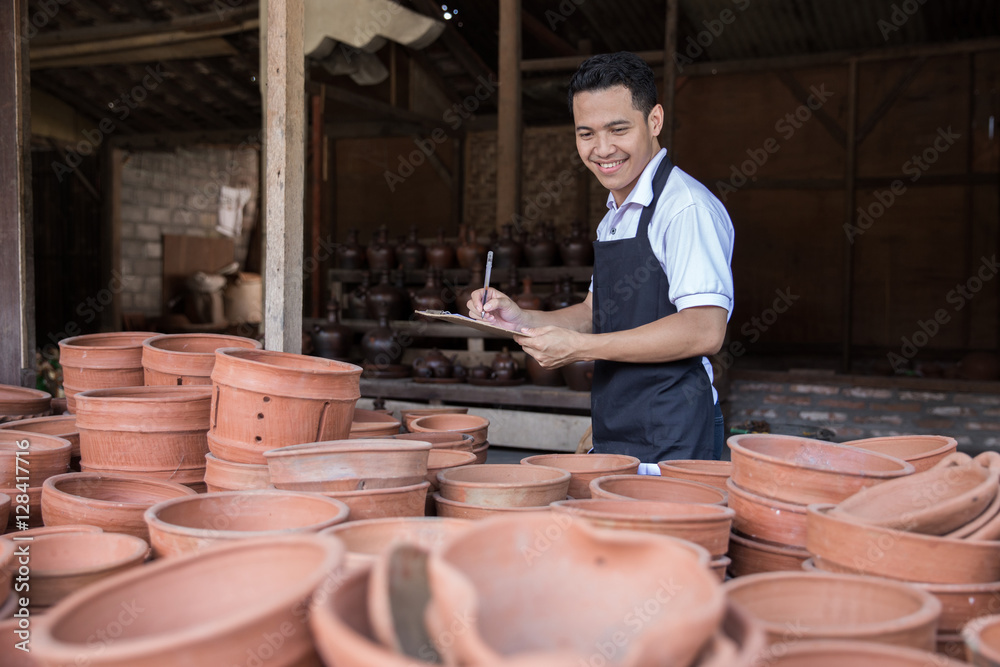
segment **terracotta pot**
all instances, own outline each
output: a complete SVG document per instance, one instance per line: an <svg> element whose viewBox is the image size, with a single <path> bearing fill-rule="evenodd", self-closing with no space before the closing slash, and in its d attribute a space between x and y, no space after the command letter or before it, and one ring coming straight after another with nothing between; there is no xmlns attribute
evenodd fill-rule
<svg viewBox="0 0 1000 667"><path fill-rule="evenodd" d="M917 473L931 468L947 456L957 450L957 441L953 438L944 436L922 435L911 435L909 436L894 436L870 438L845 442L841 444L891 456L911 463Z"/></svg>
<svg viewBox="0 0 1000 667"><path fill-rule="evenodd" d="M761 667L758 657L766 647L765 633L758 623L738 605L727 602L726 614L713 642L702 654L696 663L697 667Z"/></svg>
<svg viewBox="0 0 1000 667"><path fill-rule="evenodd" d="M272 490L223 492L175 498L158 503L145 511L144 518L148 527L154 554L158 557L172 557L216 547L227 542L257 538L279 539L290 535L314 533L347 520L349 509L344 503L321 495Z"/></svg>
<svg viewBox="0 0 1000 667"><path fill-rule="evenodd" d="M172 666L181 661L199 665L248 664L248 656L275 666L302 665L315 657L305 611L311 595L319 586L333 585L329 578L337 576L343 557L343 546L335 540L312 535L286 537L279 540L247 540L184 557L154 563L96 584L61 602L37 622L31 647L43 664L60 665L88 664L97 667ZM122 632L114 641L97 642L93 639L96 629L121 626ZM167 617L155 610L174 609L181 604L185 612ZM258 656L262 654L271 656L265 662ZM199 604L186 604L195 599Z"/></svg>
<svg viewBox="0 0 1000 667"><path fill-rule="evenodd" d="M30 592L31 607L50 607L68 595L101 580L140 565L145 561L149 552L149 545L143 540L128 534L96 532L65 532L34 537L30 544Z"/></svg>
<svg viewBox="0 0 1000 667"><path fill-rule="evenodd" d="M1000 538L1000 493L998 493L989 506L979 516L958 528L943 535L947 537L962 539L993 540Z"/></svg>
<svg viewBox="0 0 1000 667"><path fill-rule="evenodd" d="M368 290L367 303L368 317L376 320L383 317L390 321L403 319L407 316L408 307L406 295L397 288L391 281L391 273L387 270L382 272L380 282Z"/></svg>
<svg viewBox="0 0 1000 667"><path fill-rule="evenodd" d="M760 663L773 667L836 667L855 666L862 667L968 667L964 662L957 662L941 655L910 648L865 642L845 641L810 641L783 644L781 654L764 652Z"/></svg>
<svg viewBox="0 0 1000 667"><path fill-rule="evenodd" d="M343 362L281 352L224 348L217 351L217 360L213 375L212 413L209 448L219 458L241 463L264 464L263 451L296 444L348 438L356 401L360 396L360 367Z"/></svg>
<svg viewBox="0 0 1000 667"><path fill-rule="evenodd" d="M561 368L544 368L529 354L525 354L525 365L526 371L532 383L541 386L562 386L566 385Z"/></svg>
<svg viewBox="0 0 1000 667"><path fill-rule="evenodd" d="M405 486L345 491L313 492L314 493L341 501L350 508L349 521L398 517L419 517L424 515L429 483L424 480L416 484Z"/></svg>
<svg viewBox="0 0 1000 667"><path fill-rule="evenodd" d="M809 558L810 554L804 549L774 544L750 538L733 532L730 537L730 542L728 554L732 561L728 573L734 578L763 572L786 571L798 571L802 569L802 563Z"/></svg>
<svg viewBox="0 0 1000 667"><path fill-rule="evenodd" d="M472 452L474 448L475 437L473 435L457 432L447 432L434 432L408 433L386 436L386 439L394 439L410 441L428 442L432 445L432 449L451 449Z"/></svg>
<svg viewBox="0 0 1000 667"><path fill-rule="evenodd" d="M350 319L365 319L368 317L367 310L367 297L370 286L371 279L370 274L366 273L362 275L362 281L355 289L351 291L347 298L346 317Z"/></svg>
<svg viewBox="0 0 1000 667"><path fill-rule="evenodd" d="M969 622L962 630L962 636L965 642L968 661L974 665L985 667L994 667L1000 664L1000 615L992 615L979 618Z"/></svg>
<svg viewBox="0 0 1000 667"><path fill-rule="evenodd" d="M126 475L134 477L181 484L191 489L197 493L203 493L208 490L204 482L205 467L170 470L130 470L124 473L121 469L114 467L105 467L81 465L81 472L93 473L105 476L115 476Z"/></svg>
<svg viewBox="0 0 1000 667"><path fill-rule="evenodd" d="M25 528L31 529L43 526L42 508L41 504L42 494L42 486L28 487L26 495L22 488L0 488L0 494L8 496L12 500L5 529L9 532L16 531L20 532ZM24 507L28 507L28 515L24 516ZM25 496L27 496L27 504L25 504Z"/></svg>
<svg viewBox="0 0 1000 667"><path fill-rule="evenodd" d="M619 633L608 658L614 664L657 665L688 665L718 627L725 611L725 599L714 576L684 542L661 536L591 529L585 523L560 514L527 515L493 519L473 525L430 556L428 570L433 602L426 615L431 638L441 637L455 618L470 619L463 632L451 633L436 646L448 664L493 664L502 656L568 650L584 665L597 649L601 637L607 636L609 619L626 619L651 599L660 602L633 631ZM593 590L614 591L593 604Z"/></svg>
<svg viewBox="0 0 1000 667"><path fill-rule="evenodd" d="M383 437L398 434L401 422L390 415L374 411L355 408L350 431L349 438L358 438Z"/></svg>
<svg viewBox="0 0 1000 667"><path fill-rule="evenodd" d="M710 568L717 577L720 583L725 583L728 570L732 562L728 556L722 556L711 561L709 565Z"/></svg>
<svg viewBox="0 0 1000 667"><path fill-rule="evenodd" d="M468 433L474 437L473 447L477 447L486 442L490 422L487 418L475 415L461 414L436 414L422 416L412 421L408 427L412 433L435 432L447 432Z"/></svg>
<svg viewBox="0 0 1000 667"><path fill-rule="evenodd" d="M459 244L456 248L456 258L460 267L464 269L482 268L485 264L487 253L486 247L478 242L476 235L473 229L469 229L464 225L460 225L458 238ZM480 287L482 283L482 277L480 277Z"/></svg>
<svg viewBox="0 0 1000 667"><path fill-rule="evenodd" d="M691 460L669 460L659 462L658 466L663 477L699 482L713 486L722 490L726 490L726 483L732 473L732 461Z"/></svg>
<svg viewBox="0 0 1000 667"><path fill-rule="evenodd" d="M208 492L252 490L267 488L270 483L269 474L267 465L245 464L231 462L220 459L209 453L206 457L205 483Z"/></svg>
<svg viewBox="0 0 1000 667"><path fill-rule="evenodd" d="M46 526L24 530L19 530L4 535L0 535L0 539L4 538L11 539L16 536L21 537L38 537L48 535L70 533L100 533L104 532L102 528L93 525L77 524L66 524L68 525Z"/></svg>
<svg viewBox="0 0 1000 667"><path fill-rule="evenodd" d="M313 324L311 335L315 355L325 358L345 361L350 358L354 337L353 330L340 322L340 302L335 298L331 298L327 305L327 321L322 324Z"/></svg>
<svg viewBox="0 0 1000 667"><path fill-rule="evenodd" d="M590 391L592 387L592 382L595 365L593 361L577 361L562 367L560 370L566 385L570 390L577 391Z"/></svg>
<svg viewBox="0 0 1000 667"><path fill-rule="evenodd" d="M142 364L143 342L149 338L160 335L154 332L116 332L83 335L64 339L59 342L60 354L60 363L63 369L63 386L69 412L76 412L75 394L89 389L111 388L144 385L144 372Z"/></svg>
<svg viewBox="0 0 1000 667"><path fill-rule="evenodd" d="M387 317L383 315L377 318L377 326L373 329L366 331L362 338L361 344L366 363L380 369L400 364L405 349L397 337L395 332L391 326Z"/></svg>
<svg viewBox="0 0 1000 667"><path fill-rule="evenodd" d="M376 231L373 236L373 240L367 249L367 258L369 268L373 271L390 271L395 269L397 265L394 246L389 242L387 228L383 226Z"/></svg>
<svg viewBox="0 0 1000 667"><path fill-rule="evenodd" d="M11 385L0 385L0 424L15 421L45 416L51 414L51 395L43 391Z"/></svg>
<svg viewBox="0 0 1000 667"><path fill-rule="evenodd" d="M479 520L504 516L519 516L531 513L550 513L550 506L528 506L524 507L504 506L486 506L451 500L443 497L440 492L434 492L431 497L438 517L473 520Z"/></svg>
<svg viewBox="0 0 1000 667"><path fill-rule="evenodd" d="M430 484L430 493L436 492L439 487L436 473L477 463L477 455L472 452L448 449L431 449L428 455L427 472L426 479Z"/></svg>
<svg viewBox="0 0 1000 667"><path fill-rule="evenodd" d="M0 488L11 488L25 483L29 486L39 486L49 477L68 472L70 463L71 445L69 441L59 437L9 429L0 431Z"/></svg>
<svg viewBox="0 0 1000 667"><path fill-rule="evenodd" d="M378 557L386 553L391 546L399 542L413 543L427 549L439 548L448 539L464 530L470 525L467 521L437 517L404 517L353 521L334 526L323 530L321 534L336 537L342 541L346 549L345 565L349 570L362 569L373 564Z"/></svg>
<svg viewBox="0 0 1000 667"><path fill-rule="evenodd" d="M563 512L585 520L593 527L620 530L632 530L684 539L704 547L713 558L722 558L728 551L729 538L734 514L732 509L715 505L707 505L650 501L586 499L552 502L551 509L555 512Z"/></svg>
<svg viewBox="0 0 1000 667"><path fill-rule="evenodd" d="M452 268L455 264L455 250L453 246L445 240L445 236L444 229L439 229L435 243L427 248L427 262L429 267L443 270Z"/></svg>
<svg viewBox="0 0 1000 667"><path fill-rule="evenodd" d="M860 573L905 580L949 584L1000 582L1000 542L983 542L924 535L863 524L850 518L832 513L833 505L813 505L808 508L807 527L807 548L814 558Z"/></svg>
<svg viewBox="0 0 1000 667"><path fill-rule="evenodd" d="M611 475L591 480L590 489L593 498L611 499L618 500L622 499L649 500L672 502L726 505L728 500L727 494L714 487L699 483L653 476L631 475Z"/></svg>
<svg viewBox="0 0 1000 667"><path fill-rule="evenodd" d="M148 508L164 500L177 497L196 495L195 491L180 484L126 476L105 476L93 473L71 473L50 478L43 484L41 498L42 515L46 526L53 525L84 524L97 526L108 532L126 533L149 541L149 533L143 515Z"/></svg>
<svg viewBox="0 0 1000 667"><path fill-rule="evenodd" d="M215 350L224 347L237 347L249 349L262 349L262 344L255 340L237 336L213 334L174 334L151 337L142 343L142 362L144 370L144 381L146 386L205 385L212 385L211 375L215 362Z"/></svg>
<svg viewBox="0 0 1000 667"><path fill-rule="evenodd" d="M79 433L75 423L76 415L55 415L8 422L0 425L1 430L15 430L58 437L69 441L71 445L71 458L80 456Z"/></svg>
<svg viewBox="0 0 1000 667"><path fill-rule="evenodd" d="M868 641L933 651L937 624L941 611L941 603L929 593L904 583L880 578L842 574L800 572L761 573L734 579L723 585L729 600L740 605L763 626L772 645L788 641L788 628L795 627L795 640L815 640L820 639Z"/></svg>
<svg viewBox="0 0 1000 667"><path fill-rule="evenodd" d="M13 498L9 495L0 492L0 526L5 528L8 524L10 518Z"/></svg>
<svg viewBox="0 0 1000 667"><path fill-rule="evenodd" d="M13 576L17 569L17 563L15 557L16 548L15 543L11 540L0 540L0 604L6 602L11 595L13 584Z"/></svg>
<svg viewBox="0 0 1000 667"><path fill-rule="evenodd" d="M413 409L400 409L400 414L405 430L410 431L412 422L420 417L427 416L445 414L467 414L469 408L465 407L452 407L448 407Z"/></svg>
<svg viewBox="0 0 1000 667"><path fill-rule="evenodd" d="M346 491L377 488L391 488L416 484L426 478L428 454L431 448L429 443L416 441L412 442L387 439L355 439L312 443L281 448L265 452L271 483L278 489L305 491Z"/></svg>
<svg viewBox="0 0 1000 667"><path fill-rule="evenodd" d="M806 548L806 512L807 506L788 503L750 493L729 480L727 487L729 498L728 505L736 512L732 528L749 537L782 545Z"/></svg>
<svg viewBox="0 0 1000 667"><path fill-rule="evenodd" d="M406 238L406 242L397 247L396 252L401 269L413 271L423 269L425 265L427 254L427 250L425 246L419 242L418 230L415 225L411 225L408 237Z"/></svg>
<svg viewBox="0 0 1000 667"><path fill-rule="evenodd" d="M571 476L568 471L536 465L496 464L492 465L478 465L455 468L438 473L438 482L441 496L449 500L487 507L526 507L545 506L552 502L566 498Z"/></svg>
<svg viewBox="0 0 1000 667"><path fill-rule="evenodd" d="M212 388L205 386L160 386L156 387L130 387L88 390L77 395L77 424L81 440L81 466L104 472L117 472L144 477L201 482L204 477L204 457L208 452L206 436L209 425Z"/></svg>
<svg viewBox="0 0 1000 667"><path fill-rule="evenodd" d="M529 242L524 245L524 256L528 266L537 268L554 266L558 258L559 248L553 237L553 231L551 226L537 226Z"/></svg>
<svg viewBox="0 0 1000 667"><path fill-rule="evenodd" d="M19 598L14 595L9 595L4 603L0 604L0 621L10 619L14 617L15 612L19 607Z"/></svg>
<svg viewBox="0 0 1000 667"><path fill-rule="evenodd" d="M493 268L499 270L520 266L525 246L513 238L513 224L505 224L503 227L503 232L497 242L493 245L494 259Z"/></svg>
<svg viewBox="0 0 1000 667"><path fill-rule="evenodd" d="M6 667L41 667L41 663L37 661L30 651L26 651L17 647L17 643L21 641L15 632L22 631L19 626L21 619L11 618L11 619L0 622L0 636L8 639L0 643L0 663ZM11 601L16 601L12 596Z"/></svg>
<svg viewBox="0 0 1000 667"><path fill-rule="evenodd" d="M439 271L435 269L428 270L424 287L414 293L411 299L413 310L449 310L451 306L443 297L446 293L442 283L441 275Z"/></svg>
<svg viewBox="0 0 1000 667"><path fill-rule="evenodd" d="M571 478L568 495L576 499L585 499L591 497L589 485L592 480L602 476L625 474L636 474L640 461L632 456L612 454L543 454L526 457L520 460L522 464L547 466L562 469L571 473Z"/></svg>
<svg viewBox="0 0 1000 667"><path fill-rule="evenodd" d="M732 452L733 471L732 480L742 488L756 494L796 504L825 503L837 503L859 491L887 480L911 474L915 471L911 464L886 455L808 438L767 434L744 434L730 437L727 442Z"/></svg>
<svg viewBox="0 0 1000 667"><path fill-rule="evenodd" d="M560 255L563 263L567 266L592 266L594 259L593 243L587 237L584 225L579 222L574 222L571 226L571 234L565 238L560 246Z"/></svg>

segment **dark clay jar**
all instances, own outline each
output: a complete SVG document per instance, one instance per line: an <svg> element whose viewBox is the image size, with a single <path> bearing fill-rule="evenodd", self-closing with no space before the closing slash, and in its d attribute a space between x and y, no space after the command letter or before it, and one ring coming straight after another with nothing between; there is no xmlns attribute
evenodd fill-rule
<svg viewBox="0 0 1000 667"><path fill-rule="evenodd" d="M350 357L350 353L353 342L353 333L350 328L340 323L339 310L339 302L335 299L331 299L327 306L327 323L314 325L312 335L314 354L325 358L339 360L346 360Z"/></svg>

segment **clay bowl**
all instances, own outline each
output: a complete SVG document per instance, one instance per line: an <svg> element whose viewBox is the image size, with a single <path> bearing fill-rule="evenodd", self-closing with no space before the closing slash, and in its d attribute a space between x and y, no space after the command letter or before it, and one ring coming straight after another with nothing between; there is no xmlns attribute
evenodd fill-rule
<svg viewBox="0 0 1000 667"><path fill-rule="evenodd" d="M803 641L782 643L780 652L775 646L761 654L757 664L775 667L969 667L963 662L958 662L941 655L910 648L865 642L845 641Z"/></svg>
<svg viewBox="0 0 1000 667"><path fill-rule="evenodd" d="M907 435L870 438L850 441L841 443L846 446L851 446L870 451L885 454L911 463L917 472L930 469L950 454L957 450L957 441L953 438L944 436L924 435Z"/></svg>
<svg viewBox="0 0 1000 667"><path fill-rule="evenodd" d="M726 615L712 642L703 652L695 664L698 667L765 667L758 662L758 656L766 647L766 636L761 626L740 606L727 601Z"/></svg>
<svg viewBox="0 0 1000 667"><path fill-rule="evenodd" d="M833 514L833 505L812 505L808 507L807 526L807 549L816 559L860 573L910 581L946 584L986 583L1000 581L1000 542L985 542L924 535L863 524L846 516Z"/></svg>
<svg viewBox="0 0 1000 667"><path fill-rule="evenodd" d="M349 521L398 517L424 517L429 484L425 479L416 484L397 487L325 492L319 492L315 494L342 501L350 508Z"/></svg>
<svg viewBox="0 0 1000 667"><path fill-rule="evenodd" d="M699 482L724 490L732 471L732 461L691 460L669 460L659 462L658 466L662 477Z"/></svg>
<svg viewBox="0 0 1000 667"><path fill-rule="evenodd" d="M0 489L0 494L8 496L11 500L6 526L6 531L22 531L26 523L28 530L43 526L42 507L42 486L29 487L26 494L19 488ZM26 518L21 508L24 507L24 495L28 496L28 515Z"/></svg>
<svg viewBox="0 0 1000 667"><path fill-rule="evenodd" d="M805 549L760 541L733 532L730 537L729 550L728 554L732 562L729 568L729 573L733 578L764 572L787 571L797 571L802 569L802 563L808 559L810 555Z"/></svg>
<svg viewBox="0 0 1000 667"><path fill-rule="evenodd" d="M94 473L70 473L50 478L43 483L41 498L41 510L45 525L85 524L98 526L107 532L118 532L136 536L148 541L150 536L143 515L148 508L167 499L197 495L194 490L176 483L124 476L101 475Z"/></svg>
<svg viewBox="0 0 1000 667"><path fill-rule="evenodd" d="M8 422L0 425L0 429L11 429L26 432L53 436L67 440L71 445L71 457L80 457L79 432L76 426L76 415L54 415L54 416L40 417Z"/></svg>
<svg viewBox="0 0 1000 667"><path fill-rule="evenodd" d="M0 538L12 539L14 537L37 537L54 534L75 533L103 533L103 529L97 526L81 524L66 524L68 525L48 526L28 529L0 535Z"/></svg>
<svg viewBox="0 0 1000 667"><path fill-rule="evenodd" d="M562 469L570 472L571 476L568 494L571 498L586 499L591 497L589 486L590 482L598 477L621 474L637 474L640 460L632 456L613 454L544 454L525 457L521 460L522 464L547 466Z"/></svg>
<svg viewBox="0 0 1000 667"><path fill-rule="evenodd" d="M142 564L146 560L150 547L144 540L127 534L96 532L64 532L37 536L30 543L30 599L32 607L49 607L73 592L101 580Z"/></svg>
<svg viewBox="0 0 1000 667"><path fill-rule="evenodd" d="M428 455L427 473L426 478L430 485L430 493L438 491L437 473L442 471L477 463L476 453L456 450L440 449L431 449Z"/></svg>
<svg viewBox="0 0 1000 667"><path fill-rule="evenodd" d="M787 640L789 628L794 626L796 639L807 640L823 639L869 641L933 651L937 624L941 611L941 603L929 593L904 583L875 577L801 571L762 573L734 579L723 585L729 600L740 605L764 627L771 645Z"/></svg>
<svg viewBox="0 0 1000 667"><path fill-rule="evenodd" d="M15 430L0 430L0 487L9 489L25 482L30 486L40 486L48 477L69 472L72 445L69 441L59 437L32 432Z"/></svg>
<svg viewBox="0 0 1000 667"><path fill-rule="evenodd" d="M12 385L0 385L0 423L15 421L44 416L50 414L52 397L49 393L39 390Z"/></svg>
<svg viewBox="0 0 1000 667"><path fill-rule="evenodd" d="M410 423L409 430L414 433L431 432L447 432L468 433L474 437L473 447L481 446L487 439L488 428L490 423L487 418L475 415L463 414L438 414L419 417Z"/></svg>
<svg viewBox="0 0 1000 667"><path fill-rule="evenodd" d="M414 484L423 480L427 474L427 462L431 445L426 442L385 439L352 440L348 439L289 446L265 452L271 484L280 489L307 491L346 491L371 488L390 488Z"/></svg>
<svg viewBox="0 0 1000 667"><path fill-rule="evenodd" d="M717 577L720 583L725 582L727 573L732 563L731 559L727 556L723 556L713 560L709 563L709 567Z"/></svg>
<svg viewBox="0 0 1000 667"><path fill-rule="evenodd" d="M813 503L837 503L865 488L893 478L905 476L914 472L912 464L886 455L807 438L767 434L744 434L730 437L727 441L732 453L733 469L732 480L743 489L755 494L801 505Z"/></svg>
<svg viewBox="0 0 1000 667"><path fill-rule="evenodd" d="M344 523L322 530L321 534L337 537L344 543L346 550L345 566L350 569L356 569L371 565L378 556L388 552L391 546L400 541L414 543L427 549L438 548L450 537L466 529L470 525L467 521L437 517L410 517L363 520Z"/></svg>
<svg viewBox="0 0 1000 667"><path fill-rule="evenodd" d="M484 506L450 500L443 497L439 492L435 492L431 497L435 507L436 515L440 517L473 520L478 520L503 516L507 516L541 512L546 513L550 511L550 506L508 507L500 507Z"/></svg>
<svg viewBox="0 0 1000 667"><path fill-rule="evenodd" d="M993 615L975 619L967 624L962 630L962 636L965 642L968 661L977 666L994 667L1000 664L1000 615Z"/></svg>
<svg viewBox="0 0 1000 667"><path fill-rule="evenodd" d="M83 335L64 339L59 342L60 354L59 360L63 371L63 386L69 412L76 412L75 395L80 392L91 389L134 386L141 387L144 383L144 373L142 365L142 344L146 339L160 335L154 332L111 332Z"/></svg>
<svg viewBox="0 0 1000 667"><path fill-rule="evenodd" d="M537 465L496 464L466 466L438 472L439 493L443 498L468 504L489 507L529 507L546 506L552 502L566 498L571 476L568 471Z"/></svg>
<svg viewBox="0 0 1000 667"><path fill-rule="evenodd" d="M788 503L754 494L742 489L730 479L727 484L729 495L729 505L735 512L733 528L743 534L755 539L804 548L806 541L806 512L807 506Z"/></svg>
<svg viewBox="0 0 1000 667"><path fill-rule="evenodd" d="M353 419L350 430L349 438L376 437L381 437L398 434L401 422L390 415L370 410L355 408Z"/></svg>
<svg viewBox="0 0 1000 667"><path fill-rule="evenodd" d="M933 469L890 481L861 491L837 505L833 512L866 524L932 535L944 535L965 525L983 513L1000 491L1000 470L987 468L961 454L955 454L948 457Z"/></svg>
<svg viewBox="0 0 1000 667"><path fill-rule="evenodd" d="M712 505L631 500L578 499L553 502L550 507L553 511L565 513L583 519L596 528L623 530L632 530L681 538L702 546L716 559L723 557L728 551L729 537L735 512L730 508Z"/></svg>
<svg viewBox="0 0 1000 667"><path fill-rule="evenodd" d="M0 641L0 665L7 667L40 667L40 663L35 660L31 652L22 650L17 647L18 643L30 637L31 630L23 630L19 626L23 619L10 618L0 622L0 637L5 637L4 641ZM25 633L18 637L18 632Z"/></svg>
<svg viewBox="0 0 1000 667"><path fill-rule="evenodd" d="M262 344L255 340L238 336L215 334L171 334L152 337L144 341L142 347L142 364L144 372L144 382L145 386L164 385L174 386L181 385L212 385L211 376L215 363L215 350L222 348L239 347L249 349L262 349Z"/></svg>
<svg viewBox="0 0 1000 667"><path fill-rule="evenodd" d="M248 658L268 651L267 665L305 665L316 660L305 612L311 595L318 587L332 585L343 558L343 546L334 539L310 534L263 540L248 540L187 556L159 561L113 577L75 593L47 612L34 627L32 650L43 665L135 666L154 667L184 663L194 665L224 665L249 664ZM122 629L114 641L95 641L95 632L109 628Z"/></svg>
<svg viewBox="0 0 1000 667"><path fill-rule="evenodd" d="M476 456L476 464L481 465L486 463L488 458L488 451L489 443L485 442L480 445L475 447L472 451Z"/></svg>
<svg viewBox="0 0 1000 667"><path fill-rule="evenodd" d="M267 488L270 483L269 474L267 465L237 463L219 459L210 453L205 456L206 465L204 481L208 492L232 491L262 489Z"/></svg>
<svg viewBox="0 0 1000 667"><path fill-rule="evenodd" d="M442 638L455 618L470 619L464 632L448 633L448 641L437 642L446 664L492 664L505 655L542 653L558 649L572 652L583 665L594 654L597 638L608 636L608 622L623 619L652 600L643 623L620 635L607 658L611 664L688 665L717 629L725 612L725 598L715 576L682 540L641 533L598 530L563 513L496 518L476 523L429 557L428 572L434 605L426 614L431 637ZM599 604L594 604L594 590L602 591Z"/></svg>
<svg viewBox="0 0 1000 667"><path fill-rule="evenodd" d="M438 408L408 409L400 409L400 414L403 425L407 431L411 431L410 425L414 420L424 416L444 414L467 414L469 408L465 407L442 407Z"/></svg>
<svg viewBox="0 0 1000 667"><path fill-rule="evenodd" d="M662 501L669 502L727 505L728 495L717 488L696 482L652 476L636 475L612 475L598 478L590 482L591 497L616 500L626 499Z"/></svg>
<svg viewBox="0 0 1000 667"><path fill-rule="evenodd" d="M259 538L277 539L289 535L316 532L345 521L349 514L349 508L342 502L316 494L269 490L223 492L170 499L151 507L144 513L154 553L156 557L170 557L199 551L232 541Z"/></svg>
<svg viewBox="0 0 1000 667"><path fill-rule="evenodd" d="M455 432L422 432L418 433L409 433L386 436L385 439L392 439L410 441L430 442L432 449L454 449L471 452L475 448L483 445L475 445L475 439L474 435Z"/></svg>

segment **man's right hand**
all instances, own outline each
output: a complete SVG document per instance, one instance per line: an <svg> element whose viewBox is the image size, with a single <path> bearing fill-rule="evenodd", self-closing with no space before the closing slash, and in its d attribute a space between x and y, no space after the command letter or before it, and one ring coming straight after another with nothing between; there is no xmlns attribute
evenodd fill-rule
<svg viewBox="0 0 1000 667"><path fill-rule="evenodd" d="M483 288L474 291L467 303L471 318L479 320L513 331L520 331L523 327L528 326L525 315L525 311L506 295L494 288L489 288L487 301L484 306L482 299L487 289Z"/></svg>

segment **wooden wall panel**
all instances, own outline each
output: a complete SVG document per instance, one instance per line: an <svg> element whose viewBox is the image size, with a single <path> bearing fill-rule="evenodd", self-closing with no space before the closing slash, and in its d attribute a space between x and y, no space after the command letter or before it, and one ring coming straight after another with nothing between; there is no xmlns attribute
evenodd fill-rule
<svg viewBox="0 0 1000 667"><path fill-rule="evenodd" d="M975 55L975 69L974 125L973 134L974 138L973 165L975 171L996 173L1000 167L1000 52L989 52ZM990 120L992 116L993 122L992 136L990 136Z"/></svg>

